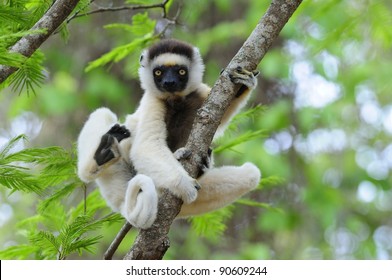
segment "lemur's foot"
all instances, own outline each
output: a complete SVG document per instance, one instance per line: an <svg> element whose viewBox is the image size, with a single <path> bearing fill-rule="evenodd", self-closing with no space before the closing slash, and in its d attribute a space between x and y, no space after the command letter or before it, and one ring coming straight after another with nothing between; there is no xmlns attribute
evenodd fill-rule
<svg viewBox="0 0 392 280"><path fill-rule="evenodd" d="M110 134L106 133L101 137L101 141L94 155L94 158L99 166L100 166L114 159L119 156L116 138Z"/></svg>
<svg viewBox="0 0 392 280"><path fill-rule="evenodd" d="M259 73L260 72L256 70L254 71L250 71L246 70L242 67L239 66L234 69L232 69L230 74L229 75L230 78L233 83L236 84L242 85L239 91L237 92L236 97L238 97L242 95L246 90L251 90L255 88L257 84L257 80L256 78Z"/></svg>
<svg viewBox="0 0 392 280"><path fill-rule="evenodd" d="M119 143L120 141L131 136L130 132L125 126L121 126L118 124L116 124L106 133L116 138Z"/></svg>

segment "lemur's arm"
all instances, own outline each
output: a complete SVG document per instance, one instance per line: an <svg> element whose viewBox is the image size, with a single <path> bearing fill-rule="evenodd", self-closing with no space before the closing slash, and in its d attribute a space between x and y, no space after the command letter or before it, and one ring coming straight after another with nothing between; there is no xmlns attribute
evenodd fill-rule
<svg viewBox="0 0 392 280"><path fill-rule="evenodd" d="M230 77L231 81L235 84L240 84L241 86L239 90L222 118L221 123L218 128L214 138L217 138L221 136L233 117L245 106L250 96L250 94L257 84L256 76L260 73L257 71L251 72L246 70L239 66L230 73Z"/></svg>
<svg viewBox="0 0 392 280"><path fill-rule="evenodd" d="M140 106L140 119L139 117L137 132L135 136L131 151L131 158L134 165L139 174L146 174L151 177L158 188L169 188L171 192L181 198L186 203L190 203L196 199L199 186L196 180L189 176L188 174L174 156L167 144L167 133L165 119L166 110L163 101L152 96L146 92L141 101Z"/></svg>

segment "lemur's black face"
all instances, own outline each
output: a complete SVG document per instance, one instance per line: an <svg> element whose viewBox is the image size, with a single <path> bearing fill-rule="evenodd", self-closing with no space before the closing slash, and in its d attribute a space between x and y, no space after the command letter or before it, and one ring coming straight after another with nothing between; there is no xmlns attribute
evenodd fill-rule
<svg viewBox="0 0 392 280"><path fill-rule="evenodd" d="M173 93L182 91L186 88L188 80L189 75L188 74L188 68L183 65L171 65L169 66L164 65L153 68L153 72L154 80L156 86L160 91L165 92Z"/></svg>

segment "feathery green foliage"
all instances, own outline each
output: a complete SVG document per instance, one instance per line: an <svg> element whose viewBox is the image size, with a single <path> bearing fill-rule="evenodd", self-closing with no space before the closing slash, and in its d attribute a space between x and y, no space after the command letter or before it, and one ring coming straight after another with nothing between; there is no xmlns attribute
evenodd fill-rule
<svg viewBox="0 0 392 280"><path fill-rule="evenodd" d="M217 154L241 144L252 140L264 138L266 135L266 131L262 129L260 130L243 132L239 131L239 127L241 127L250 120L254 120L259 118L266 110L265 106L259 105L244 111L238 114L233 118L228 127L223 138L222 139L218 139L217 144L213 151Z"/></svg>
<svg viewBox="0 0 392 280"><path fill-rule="evenodd" d="M26 137L22 135L9 141L0 151L0 186L10 189L11 193L18 191L35 193L39 195L36 215L27 218L17 223L18 233L26 238L26 243L12 246L0 252L0 259L64 259L75 253L81 254L85 251L93 253L95 244L103 237L95 232L107 223L118 222L124 220L117 214L99 216L107 210L106 202L101 198L98 190L90 192L85 200L81 194L79 204L74 207L67 205L67 198L71 195L76 195L84 191L85 187L76 176L75 172L76 166L74 151L70 152L58 147L34 148L27 148L16 151L18 145L26 141Z"/></svg>
<svg viewBox="0 0 392 280"><path fill-rule="evenodd" d="M102 241L102 234L98 231L112 223L124 221L120 214L111 214L98 190L88 191L86 185L79 181L75 173L75 153L59 147L31 148L15 151L14 148L19 141L23 141L23 137L18 137L3 148L0 158L0 186L9 189L10 193L19 192L37 194L37 206L33 215L22 220L16 226L16 235L24 237L24 242L0 251L0 259L61 259L72 258L75 254L94 253L98 242ZM37 88L45 79L43 64L44 60L43 54L39 53L28 59L20 55L8 53L7 49L20 38L31 33L30 28L46 10L53 1L41 1L15 0L0 7L0 23L2 19L10 26L0 25L0 53L0 64L8 65L20 68L20 70L10 77L2 87L11 85L13 90L19 92L35 93ZM132 24L115 23L104 26L108 32L120 33L122 38L114 40L116 47L96 60L89 63L85 70L86 72L118 62L132 56L131 62L126 61L126 68L133 68L132 62L138 67L140 51L166 31L166 27L161 27L161 33L157 34L154 30L156 22L148 13L138 13L132 17ZM191 219L191 230L211 241L218 241L225 231L227 222L233 215L237 203L211 213ZM229 127L230 137L224 138L215 152L231 149L238 145L263 136L265 131L260 130L243 134L243 128L249 124L249 119L257 119L263 111L263 107L259 106L238 115ZM247 24L238 22L218 25L212 34L215 41L229 38L233 33L233 28L236 27L235 35L243 34ZM82 0L73 14L83 15L91 1ZM239 203L268 209L268 205L245 199ZM66 22L56 31L66 40L69 36ZM160 1L125 1L131 4L155 4ZM197 44L203 51L208 49L203 39ZM83 101L87 94L78 96L79 106L84 106ZM168 11L174 1L170 1L166 7ZM60 65L66 69L68 64L63 61ZM108 91L103 98L108 99ZM101 100L93 106L101 105ZM7 14L2 18L2 11ZM61 95L58 100L64 101ZM76 90L68 94L76 94ZM85 73L86 77L92 73ZM50 51L47 57L51 57Z"/></svg>
<svg viewBox="0 0 392 280"><path fill-rule="evenodd" d="M44 59L43 53L36 52L31 58L26 58L19 54L11 53L7 50L24 36L45 32L45 30L37 30L31 31L30 29L42 16L51 5L53 1L49 0L41 1L7 1L0 3L0 64L18 68L18 70L5 81L2 87L12 86L13 90L18 92L27 91L28 95L31 92L35 93L35 89L43 83L45 77L43 73L43 68L42 64Z"/></svg>
<svg viewBox="0 0 392 280"><path fill-rule="evenodd" d="M219 139L217 147L214 147L213 152L217 154L225 150L231 149L236 146L252 140L264 138L265 134L264 130L241 132L239 127L250 120L259 118L266 108L263 106L259 105L240 113L235 116L229 125L227 131L222 139ZM205 215L190 218L193 230L199 235L213 241L218 239L224 233L228 219L232 216L232 213L236 204L235 203L211 213L203 214ZM267 203L262 203L249 199L244 198L238 201L241 204L254 207L259 207L267 209L273 208ZM262 183L266 182L266 184L272 184L279 180L275 178L263 178L259 188L261 189Z"/></svg>
<svg viewBox="0 0 392 280"><path fill-rule="evenodd" d="M12 87L12 90L20 93L27 90L28 96L30 92L36 94L35 89L43 84L45 77L45 72L42 66L44 60L44 56L41 52L37 51L30 57L26 59L16 72L9 77L8 81Z"/></svg>
<svg viewBox="0 0 392 280"><path fill-rule="evenodd" d="M109 63L113 62L115 63L120 61L130 54L134 53L138 53L151 41L157 38L154 34L155 21L154 21L149 18L147 12L142 14L137 14L132 17L132 25L122 24L111 24L106 26L106 28L111 29L115 28L124 30L129 34L131 41L130 43L117 47L105 54L101 57L89 63L85 70L88 72L98 67L101 67Z"/></svg>
<svg viewBox="0 0 392 280"><path fill-rule="evenodd" d="M233 213L234 205L230 205L220 209L213 212L204 214L204 215L193 217L189 219L191 222L192 228L197 234L210 240L215 241L219 239L227 228L226 223Z"/></svg>

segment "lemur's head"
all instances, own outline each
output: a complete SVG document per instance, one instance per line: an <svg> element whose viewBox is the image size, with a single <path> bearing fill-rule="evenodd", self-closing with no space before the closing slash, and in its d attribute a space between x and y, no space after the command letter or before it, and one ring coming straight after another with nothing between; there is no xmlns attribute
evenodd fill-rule
<svg viewBox="0 0 392 280"><path fill-rule="evenodd" d="M196 90L202 82L202 78L204 70L204 66L198 49L186 43L171 39L167 39L159 42L148 49L143 51L140 61L139 75L142 88L146 91L156 94L159 98L169 98L172 96L184 96Z"/></svg>

